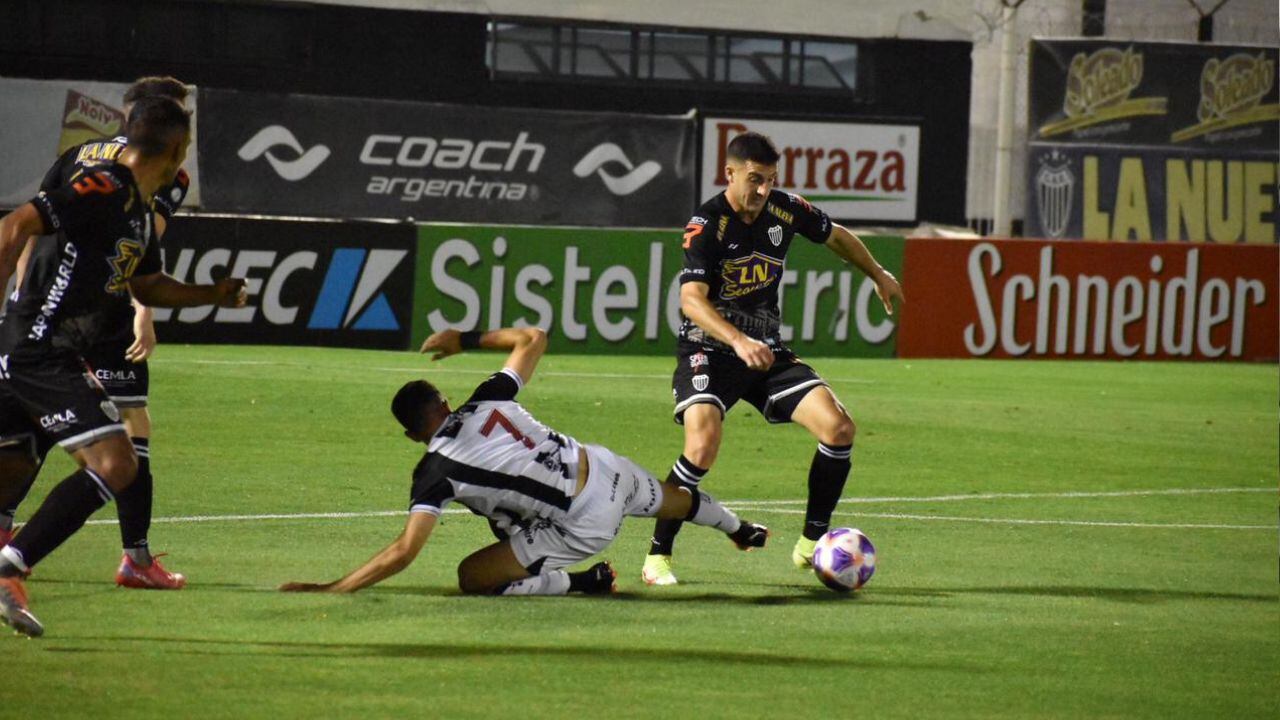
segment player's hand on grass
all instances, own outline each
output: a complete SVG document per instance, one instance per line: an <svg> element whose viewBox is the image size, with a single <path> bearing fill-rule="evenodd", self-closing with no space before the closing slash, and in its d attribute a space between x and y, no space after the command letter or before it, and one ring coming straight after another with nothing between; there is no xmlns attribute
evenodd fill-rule
<svg viewBox="0 0 1280 720"><path fill-rule="evenodd" d="M884 270L875 277L876 291L884 306L887 314L893 315L893 299L897 299L900 305L905 304L905 298L900 283L891 272Z"/></svg>
<svg viewBox="0 0 1280 720"><path fill-rule="evenodd" d="M222 307L238 308L244 306L247 301L246 279L240 278L222 278L215 283L220 299L217 304Z"/></svg>
<svg viewBox="0 0 1280 720"><path fill-rule="evenodd" d="M420 353L434 352L431 359L436 361L462 352L461 341L461 333L457 330L449 329L434 333L425 340L420 349Z"/></svg>
<svg viewBox="0 0 1280 720"><path fill-rule="evenodd" d="M774 354L767 344L746 335L740 335L732 344L733 349L740 359L750 368L754 370L767 370L774 363Z"/></svg>
<svg viewBox="0 0 1280 720"><path fill-rule="evenodd" d="M279 590L285 592L327 592L332 590L333 583L314 583L288 582L279 586Z"/></svg>

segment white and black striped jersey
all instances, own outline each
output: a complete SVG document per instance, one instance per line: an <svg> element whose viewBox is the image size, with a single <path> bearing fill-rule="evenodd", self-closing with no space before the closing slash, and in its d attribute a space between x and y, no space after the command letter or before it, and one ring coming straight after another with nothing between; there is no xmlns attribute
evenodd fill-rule
<svg viewBox="0 0 1280 720"><path fill-rule="evenodd" d="M428 451L414 470L410 511L438 515L450 501L456 501L505 527L538 517L559 520L566 516L577 486L579 442L540 423L514 399L523 385L518 372L505 368L479 385L469 399L449 416L428 443Z"/></svg>

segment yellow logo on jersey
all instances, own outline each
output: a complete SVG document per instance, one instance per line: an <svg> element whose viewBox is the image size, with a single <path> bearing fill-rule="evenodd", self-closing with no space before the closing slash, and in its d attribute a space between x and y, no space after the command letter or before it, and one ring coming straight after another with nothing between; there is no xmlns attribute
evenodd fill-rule
<svg viewBox="0 0 1280 720"><path fill-rule="evenodd" d="M794 215L792 212L784 210L771 203L766 206L768 212L789 226L794 224Z"/></svg>
<svg viewBox="0 0 1280 720"><path fill-rule="evenodd" d="M123 149L124 144L113 142L99 142L87 144L81 147L76 156L76 164L89 165L105 162L115 161Z"/></svg>
<svg viewBox="0 0 1280 720"><path fill-rule="evenodd" d="M721 299L731 299L740 297L768 286L777 280L783 270L783 261L757 252L749 256L724 261L722 265L722 278L724 283L720 293Z"/></svg>
<svg viewBox="0 0 1280 720"><path fill-rule="evenodd" d="M127 290L127 282L133 275L142 258L142 245L136 240L121 237L116 244L116 254L107 260L116 271L109 280L106 286L106 291L116 295L124 294Z"/></svg>

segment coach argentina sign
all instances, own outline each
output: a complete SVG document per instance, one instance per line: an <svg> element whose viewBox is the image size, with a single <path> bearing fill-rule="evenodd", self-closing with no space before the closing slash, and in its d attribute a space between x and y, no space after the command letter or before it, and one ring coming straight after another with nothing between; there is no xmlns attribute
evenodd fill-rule
<svg viewBox="0 0 1280 720"><path fill-rule="evenodd" d="M739 134L749 130L763 133L771 137L781 153L778 169L778 188L804 196L837 219L912 221L917 220L917 199L920 131L917 126L766 120L709 117L704 120L702 135L701 186L704 199L724 190L728 183L724 171L727 144Z"/></svg>
<svg viewBox="0 0 1280 720"><path fill-rule="evenodd" d="M200 157L208 159L209 193L205 208L218 211L316 217L415 218L464 222L644 226L680 224L694 199L693 121L688 118L514 109L297 95L279 96L208 90L202 95L209 131L202 139Z"/></svg>
<svg viewBox="0 0 1280 720"><path fill-rule="evenodd" d="M204 284L228 275L247 279L248 303L242 308L193 307L179 310L155 309L157 331L162 342L208 342L315 345L403 349L408 343L415 246L412 224L310 222L177 216L165 240L165 270L180 280Z"/></svg>
<svg viewBox="0 0 1280 720"><path fill-rule="evenodd" d="M632 354L664 354L673 352L680 319L678 274L684 258L680 231L613 230L423 225L420 229L413 329L413 343L443 328L488 329L509 325L535 325L549 330L557 352ZM802 355L892 357L896 325L887 318L870 282L856 270L842 265L827 249L803 243L793 248L780 279L785 340ZM902 238L870 237L863 239L885 267L896 273L902 268Z"/></svg>
<svg viewBox="0 0 1280 720"><path fill-rule="evenodd" d="M1280 284L1276 272L1280 249L1274 245L1117 244L1082 242L915 240L907 240L904 286L911 289L911 302L904 310L899 348L902 357L997 357L1110 358L1274 361L1280 354L1277 332L1280 324Z"/></svg>

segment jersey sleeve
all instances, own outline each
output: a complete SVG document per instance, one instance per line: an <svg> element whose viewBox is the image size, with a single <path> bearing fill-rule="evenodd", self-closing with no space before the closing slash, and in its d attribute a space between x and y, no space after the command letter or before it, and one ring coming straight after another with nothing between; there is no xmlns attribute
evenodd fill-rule
<svg viewBox="0 0 1280 720"><path fill-rule="evenodd" d="M40 185L40 192L51 192L63 186L63 181L64 169L72 163L72 159L81 147L80 144L66 150L50 168L45 175Z"/></svg>
<svg viewBox="0 0 1280 720"><path fill-rule="evenodd" d="M509 368L504 368L479 384L465 403L470 403L484 401L509 401L514 399L523 386L523 381L517 372Z"/></svg>
<svg viewBox="0 0 1280 720"><path fill-rule="evenodd" d="M163 271L163 256L160 242L158 238L153 235L148 244L145 252L133 274L134 277L149 275L161 272Z"/></svg>
<svg viewBox="0 0 1280 720"><path fill-rule="evenodd" d="M47 232L72 231L88 223L101 220L100 214L103 210L119 203L120 194L124 189L119 180L109 173L100 171L84 175L70 184L48 192L41 192L31 201L44 222Z"/></svg>
<svg viewBox="0 0 1280 720"><path fill-rule="evenodd" d="M179 169L174 181L170 186L157 192L154 197L154 203L155 211L168 222L174 214L182 204L188 194L190 183L190 178L185 169Z"/></svg>
<svg viewBox="0 0 1280 720"><path fill-rule="evenodd" d="M444 475L437 461L437 455L429 452L414 470L409 509L411 513L420 512L439 516L449 501L453 499L455 493L452 485Z"/></svg>
<svg viewBox="0 0 1280 720"><path fill-rule="evenodd" d="M684 262L680 277L681 284L689 282L706 282L713 273L718 261L719 242L716 236L719 232L718 218L695 214L686 225L684 236Z"/></svg>
<svg viewBox="0 0 1280 720"><path fill-rule="evenodd" d="M796 194L790 194L789 196L794 214L796 219L795 226L798 233L815 243L822 244L826 242L830 235L833 227L830 217L822 210L814 206L801 196Z"/></svg>

